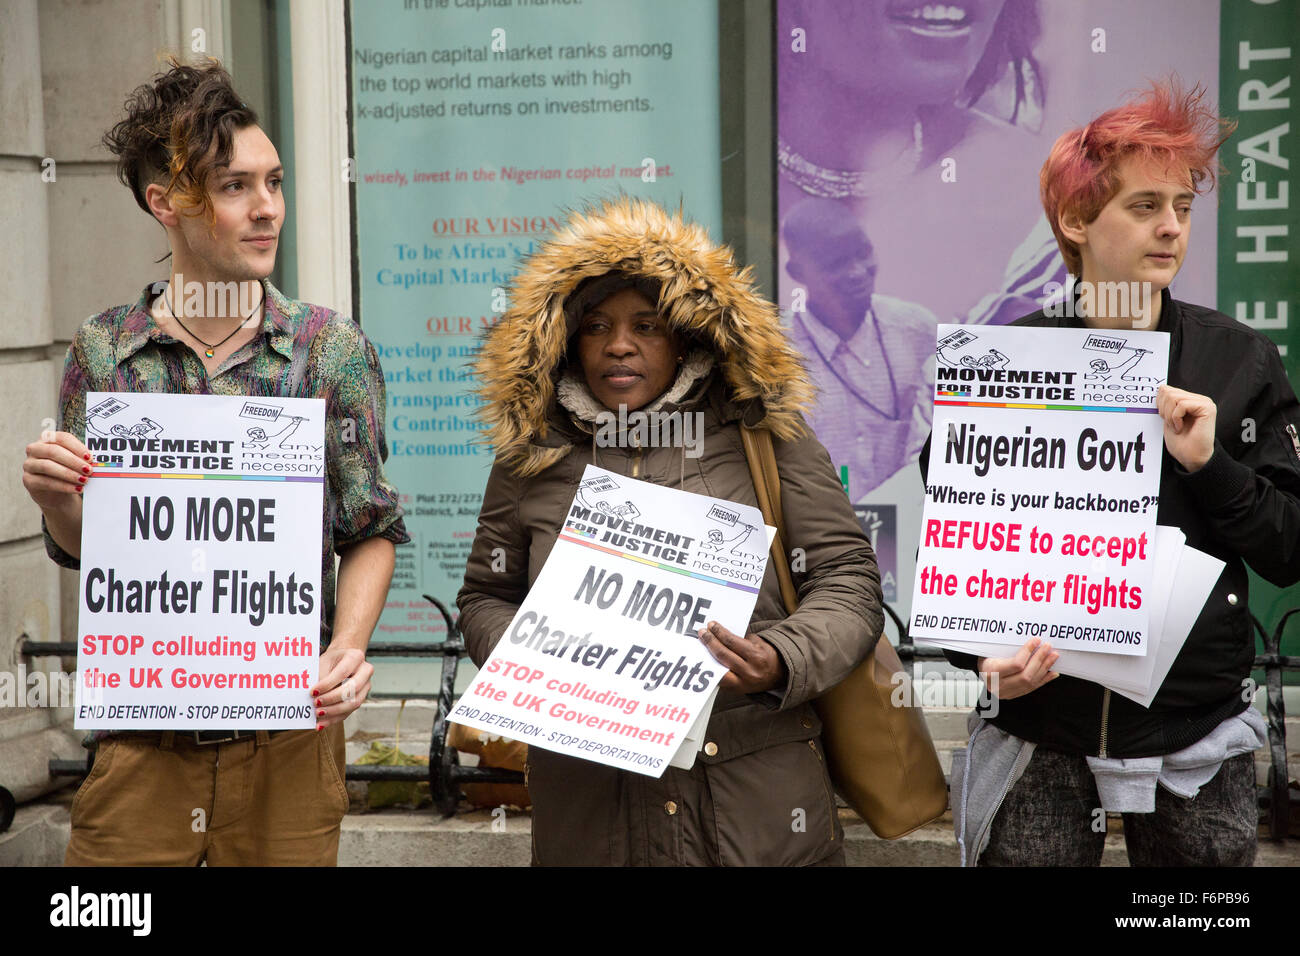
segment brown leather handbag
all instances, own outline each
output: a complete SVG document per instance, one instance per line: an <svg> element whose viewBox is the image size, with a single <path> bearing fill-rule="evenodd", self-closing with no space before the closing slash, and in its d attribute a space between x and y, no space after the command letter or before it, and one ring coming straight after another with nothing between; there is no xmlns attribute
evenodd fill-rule
<svg viewBox="0 0 1300 956"><path fill-rule="evenodd" d="M893 700L903 684L903 701L913 701L909 679L891 643L881 634L871 655L840 683L813 702L823 724L822 737L831 778L838 792L881 839L897 839L942 816L948 806L948 792L942 770L920 706L894 706ZM779 477L771 435L766 429L740 428L758 502L766 522L778 529L770 551L787 611L793 615L797 607L797 596L786 552Z"/></svg>

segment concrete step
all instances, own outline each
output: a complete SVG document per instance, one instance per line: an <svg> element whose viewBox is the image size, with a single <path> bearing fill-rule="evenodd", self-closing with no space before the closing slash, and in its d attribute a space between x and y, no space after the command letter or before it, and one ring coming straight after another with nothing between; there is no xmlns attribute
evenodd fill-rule
<svg viewBox="0 0 1300 956"><path fill-rule="evenodd" d="M344 820L340 848L341 865L526 865L530 858L530 816L514 810L463 810L445 821L430 809L365 811L366 783L349 783L354 809ZM19 807L12 829L0 835L0 866L61 864L68 837L68 810L74 790L71 786ZM898 841L878 840L856 816L845 810L847 861L855 866L949 866L959 862L949 816ZM427 755L435 708L434 701L412 700L402 709L396 701L369 701L345 723L348 762L355 762L375 740L398 744L406 753ZM966 708L929 708L925 716L945 773L950 773L952 752L966 744ZM1257 866L1300 865L1300 839L1273 845L1262 832ZM1117 817L1111 819L1103 865L1126 865L1122 832ZM1287 718L1290 778L1300 777L1300 718ZM1268 758L1266 749L1257 753L1258 782L1266 782ZM400 738L394 735L401 710ZM473 758L461 756L464 763L474 763Z"/></svg>
<svg viewBox="0 0 1300 956"><path fill-rule="evenodd" d="M62 864L70 834L69 813L70 800L60 801L47 799L18 807L10 829L0 835L0 868L24 866L58 866Z"/></svg>
<svg viewBox="0 0 1300 956"><path fill-rule="evenodd" d="M531 857L531 818L525 813L505 809L496 811L468 810L444 820L430 810L412 811L387 810L368 813L349 813L342 825L339 858L340 866L527 866ZM950 814L896 841L879 840L852 811L842 811L848 865L862 867L922 866L958 866L959 859ZM11 830L0 835L0 866L60 866L68 840L70 799L51 799L19 808ZM1300 866L1300 839L1274 844L1261 832L1256 867ZM1127 866L1121 820L1111 817L1102 866Z"/></svg>
<svg viewBox="0 0 1300 956"><path fill-rule="evenodd" d="M531 859L531 817L526 813L501 808L497 810L471 810L443 820L430 810L410 812L391 810L362 814L349 814L344 820L340 839L339 864L349 866L528 866Z"/></svg>

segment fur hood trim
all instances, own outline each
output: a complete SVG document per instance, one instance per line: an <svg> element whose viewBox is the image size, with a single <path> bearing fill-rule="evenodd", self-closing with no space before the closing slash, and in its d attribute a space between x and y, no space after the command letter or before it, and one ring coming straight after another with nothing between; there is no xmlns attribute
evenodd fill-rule
<svg viewBox="0 0 1300 956"><path fill-rule="evenodd" d="M568 347L564 302L583 280L616 270L657 280L662 288L658 308L673 329L689 336L712 350L732 402L740 406L758 402L763 412L761 424L782 440L794 440L804 431L802 415L812 402L813 390L799 355L781 325L777 308L753 290L752 268L738 269L730 249L712 242L703 226L685 221L681 209L672 214L647 200L619 197L573 213L566 224L525 261L511 284L510 307L484 339L476 364L481 420L487 424L486 438L502 461L521 477L537 474L566 456L572 444L537 444L548 434L548 420L555 407L556 374Z"/></svg>

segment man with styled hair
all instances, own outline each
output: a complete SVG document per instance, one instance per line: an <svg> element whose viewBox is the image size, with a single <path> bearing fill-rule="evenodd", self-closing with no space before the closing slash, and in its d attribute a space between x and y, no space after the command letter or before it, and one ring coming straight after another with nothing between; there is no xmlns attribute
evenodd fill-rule
<svg viewBox="0 0 1300 956"><path fill-rule="evenodd" d="M323 523L321 651L318 682L312 689L318 723L314 731L95 732L87 741L97 749L94 768L74 798L66 862L71 865L334 865L345 808L343 719L366 699L373 670L364 655L386 598L395 560L394 544L408 542L396 491L384 476L385 387L375 350L353 321L327 309L289 299L269 283L284 215L283 170L274 147L215 59L187 66L173 59L170 68L135 90L126 101L126 117L104 136L105 146L118 157L118 174L143 210L163 225L170 248L170 276L147 287L135 303L107 309L83 323L68 350L60 393L59 428L27 447L23 484L42 512L47 551L62 567L79 568L83 491L95 464L84 443L87 391L103 391L322 398L326 403L326 480Z"/></svg>
<svg viewBox="0 0 1300 956"><path fill-rule="evenodd" d="M1157 523L1182 528L1187 544L1227 563L1149 709L1092 682L1052 672L1057 656L1048 643L1030 640L1014 656L995 660L945 651L952 663L978 671L999 699L996 716L971 718L972 733L964 767L956 761L952 783L955 823L964 863L986 865L1099 865L1107 832L1102 809L1122 812L1129 861L1134 865L1252 865L1258 820L1253 751L1266 742L1264 722L1254 708L1249 676L1254 657L1246 565L1279 587L1300 581L1300 409L1273 342L1214 309L1176 301L1168 290L1186 255L1193 201L1215 183L1215 154L1232 128L1204 103L1202 91L1161 85L1059 137L1041 171L1041 200L1073 279L1071 308L1049 308L1014 323L1037 328L1152 329L1170 334L1168 378L1156 397L1165 432ZM1100 294L1106 283L1128 283L1151 294L1128 299Z"/></svg>

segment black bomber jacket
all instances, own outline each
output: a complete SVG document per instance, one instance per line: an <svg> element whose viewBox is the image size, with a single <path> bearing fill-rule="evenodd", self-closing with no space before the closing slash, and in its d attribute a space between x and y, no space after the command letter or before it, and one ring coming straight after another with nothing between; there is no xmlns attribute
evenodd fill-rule
<svg viewBox="0 0 1300 956"><path fill-rule="evenodd" d="M1263 335L1215 310L1174 300L1166 288L1158 330L1171 334L1168 385L1211 397L1217 405L1215 449L1210 461L1197 472L1188 474L1164 449L1157 523L1181 528L1189 546L1223 559L1225 567L1149 710L1092 682L1063 675L1023 697L997 702L998 712L990 721L1008 733L1063 752L1124 758L1160 755L1184 749L1207 734L1220 722L1244 710L1253 695L1249 677L1256 647L1249 614L1246 564L1271 583L1283 588L1300 581L1300 409L1275 345ZM1083 328L1079 317L1045 315L1041 310L1012 324L1041 328ZM955 652L944 652L953 664L975 670L976 658ZM929 442L920 459L923 476L928 466Z"/></svg>

